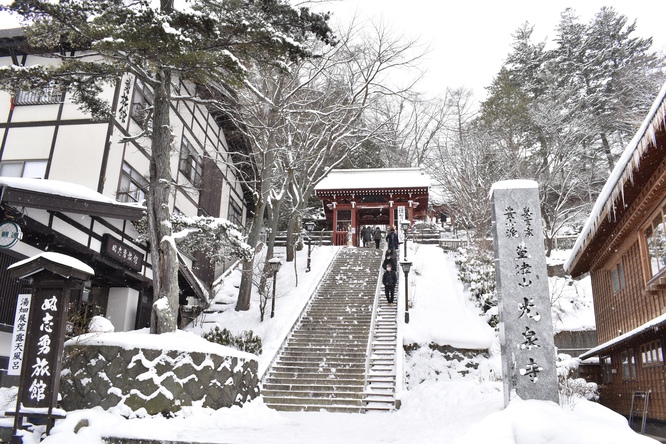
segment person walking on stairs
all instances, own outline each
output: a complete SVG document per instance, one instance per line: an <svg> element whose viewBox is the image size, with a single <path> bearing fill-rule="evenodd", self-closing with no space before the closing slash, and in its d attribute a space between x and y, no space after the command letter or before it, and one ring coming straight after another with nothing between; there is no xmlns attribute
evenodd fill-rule
<svg viewBox="0 0 666 444"><path fill-rule="evenodd" d="M388 265L390 265L394 271L397 270L397 259L393 250L389 248L385 253L385 257L382 264L382 269L386 270Z"/></svg>
<svg viewBox="0 0 666 444"><path fill-rule="evenodd" d="M386 239L387 244L390 249L397 253L400 244L397 233L396 232L394 227L392 226L390 229L389 233L387 234Z"/></svg>
<svg viewBox="0 0 666 444"><path fill-rule="evenodd" d="M375 244L376 249L377 249L381 248L379 247L382 236L382 234L381 230L378 225L374 230L373 233L373 237Z"/></svg>
<svg viewBox="0 0 666 444"><path fill-rule="evenodd" d="M382 278L382 282L385 288L385 293L388 304L391 305L394 303L394 297L395 287L397 280L397 274L393 268L391 263L388 263L385 271Z"/></svg>

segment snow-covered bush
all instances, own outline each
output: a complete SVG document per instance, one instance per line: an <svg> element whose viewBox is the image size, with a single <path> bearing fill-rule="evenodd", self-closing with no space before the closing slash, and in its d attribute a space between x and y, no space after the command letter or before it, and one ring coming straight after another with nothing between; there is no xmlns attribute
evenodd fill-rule
<svg viewBox="0 0 666 444"><path fill-rule="evenodd" d="M583 399L597 401L599 397L598 390L598 384L589 382L582 378L576 378L572 377L576 372L580 363L579 359L566 354L558 354L556 363L557 367L558 385L561 406L566 407L573 408L579 399Z"/></svg>
<svg viewBox="0 0 666 444"><path fill-rule="evenodd" d="M495 327L499 321L497 309L497 297L495 275L494 260L492 251L471 244L466 250L458 250L461 254L461 258L457 259L456 263L458 270L458 276L461 281L469 289L470 295L475 304L482 309L486 316L487 321L491 326Z"/></svg>
<svg viewBox="0 0 666 444"><path fill-rule="evenodd" d="M258 355L262 354L262 341L260 337L254 334L252 330L248 331L244 331L238 336L233 335L227 328L220 329L218 325L214 329L203 335L208 341L235 348L239 350Z"/></svg>

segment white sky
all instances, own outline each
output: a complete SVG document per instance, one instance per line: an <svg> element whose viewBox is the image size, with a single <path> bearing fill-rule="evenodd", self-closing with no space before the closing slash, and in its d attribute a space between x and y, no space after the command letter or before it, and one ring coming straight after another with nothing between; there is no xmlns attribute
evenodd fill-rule
<svg viewBox="0 0 666 444"><path fill-rule="evenodd" d="M521 24L527 21L535 27L534 35L537 40L545 39L552 40L561 12L571 6L578 14L582 22L587 23L602 6L612 6L620 13L637 22L637 36L654 38L654 50L666 52L666 28L663 24L663 19L666 15L666 2L651 0L553 0L545 1L523 0L477 0L473 1L411 0L331 0L323 5L309 5L314 9L331 10L334 14L334 21L349 21L355 14L361 19L383 20L396 34L418 39L425 46L430 46L430 51L422 66L428 72L422 83L421 89L428 95L442 94L448 87L467 87L474 90L479 101L485 97L485 89L499 70L510 49L512 35ZM10 27L7 18L0 16L0 28ZM12 0L0 0L0 4L8 4ZM308 1L294 0L299 4Z"/></svg>
<svg viewBox="0 0 666 444"><path fill-rule="evenodd" d="M399 34L414 38L431 47L431 51L425 63L429 73L423 84L423 91L431 95L441 94L448 87L464 86L473 89L479 99L485 98L485 89L499 70L510 49L512 35L521 24L527 21L535 27L534 36L537 40L552 39L562 11L571 6L577 13L582 23L588 23L602 6L612 6L620 13L637 22L637 35L643 37L654 37L654 50L666 52L666 28L663 24L663 19L666 15L666 2L650 0L555 0L545 1L523 0L477 0L473 1L411 0L341 0L331 2L329 9L334 12L335 20L353 17L356 11L360 18L380 18Z"/></svg>

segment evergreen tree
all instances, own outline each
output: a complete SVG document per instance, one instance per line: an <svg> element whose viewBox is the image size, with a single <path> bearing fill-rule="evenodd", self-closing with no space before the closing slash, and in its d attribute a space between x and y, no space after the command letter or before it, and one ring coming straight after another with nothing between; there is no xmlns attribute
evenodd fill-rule
<svg viewBox="0 0 666 444"><path fill-rule="evenodd" d="M492 146L501 156L497 167L510 176L533 179L540 183L542 217L546 224L546 238L551 239L560 227L593 202L614 163L616 156L636 130L664 79L663 59L650 50L652 40L634 37L636 25L611 8L602 8L588 24L581 24L572 8L565 10L556 31L555 48L547 50L543 42L532 43L532 26L523 24L514 35L513 50L490 87L488 97L483 103L475 129L490 133Z"/></svg>
<svg viewBox="0 0 666 444"><path fill-rule="evenodd" d="M47 53L60 62L49 66L14 67L0 71L0 87L10 91L43 87L54 81L71 93L74 100L96 118L111 118L109 105L101 99L100 93L106 84L113 84L125 73L131 73L153 90L153 103L147 111L152 124L144 135L150 138L150 173L147 199L149 236L154 273L153 281L154 299L151 333L175 331L178 306L178 262L169 211L169 196L173 185L170 168L173 135L170 126L170 103L175 100L190 100L206 103L201 97L181 97L171 87L177 78L203 84L240 86L246 83L248 71L256 64L269 64L279 67L309 55L306 43L310 38L333 44L326 14L314 14L306 8L295 9L285 0L192 0L183 4L183 8L174 8L174 0L121 0L107 1L71 0L64 2L17 0L2 9L19 14L26 22L26 38L34 50Z"/></svg>

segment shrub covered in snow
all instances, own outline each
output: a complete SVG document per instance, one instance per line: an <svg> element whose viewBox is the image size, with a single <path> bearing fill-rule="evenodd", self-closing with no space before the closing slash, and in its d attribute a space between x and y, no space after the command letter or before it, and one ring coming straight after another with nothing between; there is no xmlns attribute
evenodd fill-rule
<svg viewBox="0 0 666 444"><path fill-rule="evenodd" d="M559 354L556 360L558 380L558 386L561 406L568 406L573 408L579 399L583 399L595 401L599 398L597 383L588 382L582 378L576 378L572 377L576 372L580 363L580 359L572 357L566 354Z"/></svg>
<svg viewBox="0 0 666 444"><path fill-rule="evenodd" d="M492 251L472 244L466 250L462 251L461 257L455 261L458 268L458 277L469 289L470 295L475 304L482 309L486 316L488 323L495 328L499 320L497 310L497 298L494 262Z"/></svg>
<svg viewBox="0 0 666 444"><path fill-rule="evenodd" d="M238 336L233 335L227 328L221 329L217 325L214 329L203 335L208 341L235 348L239 350L258 355L262 354L262 341L260 337L254 334L252 330L248 331L244 331Z"/></svg>

